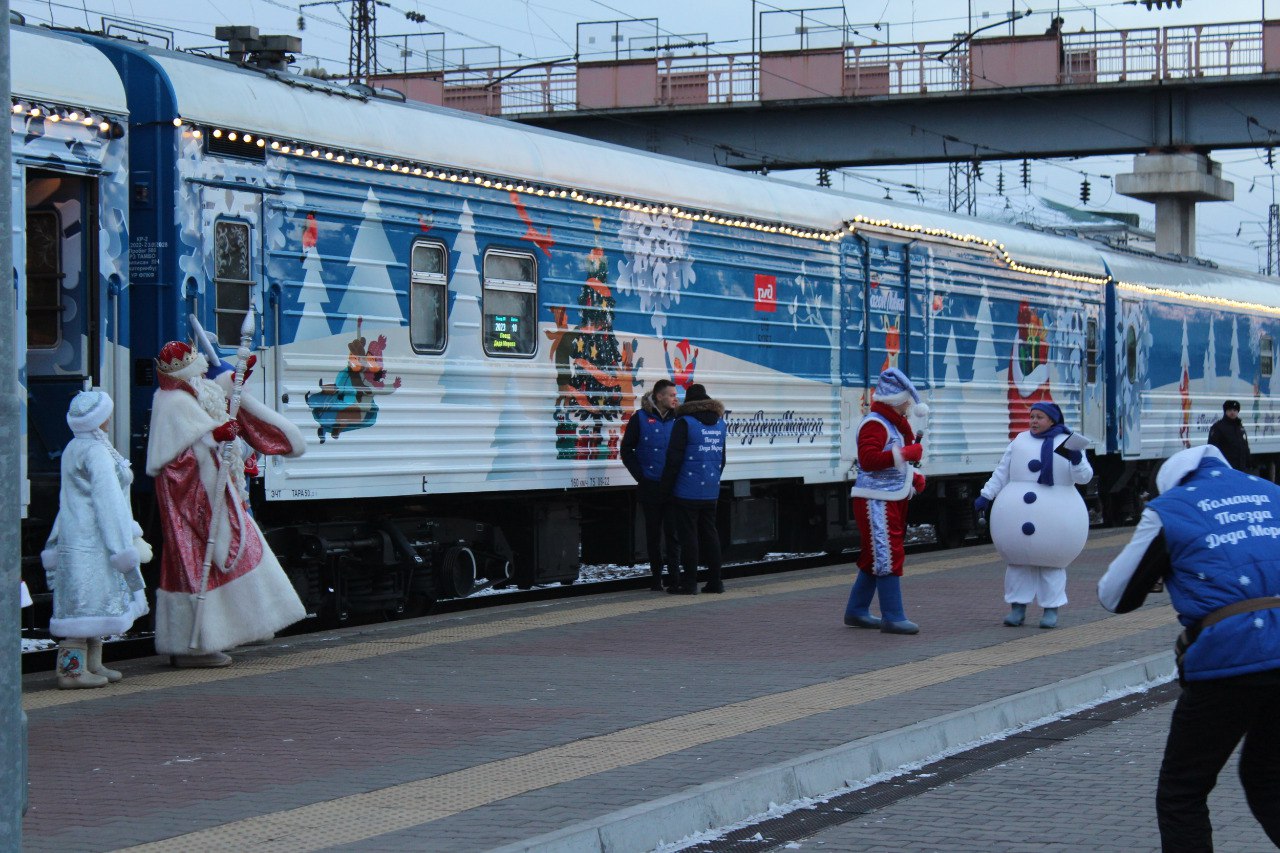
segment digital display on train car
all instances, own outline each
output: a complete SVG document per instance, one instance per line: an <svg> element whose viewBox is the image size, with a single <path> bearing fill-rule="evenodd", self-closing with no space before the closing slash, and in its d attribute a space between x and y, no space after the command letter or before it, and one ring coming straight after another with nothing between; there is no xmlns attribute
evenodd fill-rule
<svg viewBox="0 0 1280 853"><path fill-rule="evenodd" d="M515 353L520 351L520 337L521 317L507 315L489 315L486 333L486 344L491 351L503 351Z"/></svg>

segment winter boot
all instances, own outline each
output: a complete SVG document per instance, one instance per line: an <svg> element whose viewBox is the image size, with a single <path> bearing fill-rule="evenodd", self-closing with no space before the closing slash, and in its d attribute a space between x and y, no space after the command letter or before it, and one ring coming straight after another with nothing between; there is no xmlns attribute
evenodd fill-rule
<svg viewBox="0 0 1280 853"><path fill-rule="evenodd" d="M57 686L61 689L91 688L105 686L108 682L107 677L90 672L87 667L87 641L83 639L67 639L60 642L56 664Z"/></svg>
<svg viewBox="0 0 1280 853"><path fill-rule="evenodd" d="M1010 627L1018 627L1024 624L1027 604L1022 603L1012 603L1010 612L1003 620L1004 625Z"/></svg>
<svg viewBox="0 0 1280 853"><path fill-rule="evenodd" d="M871 615L869 608L876 591L876 577L858 570L856 579L852 587L844 616L844 625L851 627L874 629L881 627L882 622L881 618Z"/></svg>
<svg viewBox="0 0 1280 853"><path fill-rule="evenodd" d="M658 572L651 575L650 591L661 592L665 589L662 580L661 570Z"/></svg>
<svg viewBox="0 0 1280 853"><path fill-rule="evenodd" d="M1058 608L1055 607L1051 608L1044 608L1039 626L1041 629L1051 629L1056 628L1058 619Z"/></svg>
<svg viewBox="0 0 1280 853"><path fill-rule="evenodd" d="M879 630L883 633L913 635L919 633L919 626L906 618L900 586L900 577L891 574L877 577L876 586L879 596L882 621Z"/></svg>
<svg viewBox="0 0 1280 853"><path fill-rule="evenodd" d="M96 675L104 676L112 683L119 682L123 677L121 672L103 666L102 661L103 643L101 639L89 639L87 646L87 670Z"/></svg>

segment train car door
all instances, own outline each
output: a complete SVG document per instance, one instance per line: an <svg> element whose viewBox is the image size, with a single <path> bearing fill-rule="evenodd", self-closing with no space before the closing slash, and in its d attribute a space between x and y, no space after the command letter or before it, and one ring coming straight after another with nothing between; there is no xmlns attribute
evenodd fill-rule
<svg viewBox="0 0 1280 853"><path fill-rule="evenodd" d="M27 458L31 513L43 516L56 512L61 452L72 437L65 419L70 399L87 384L103 387L114 397L119 396L111 384L111 371L103 371L103 313L105 297L99 284L97 238L99 231L97 178L86 175L29 167L23 183L22 232L25 238L15 242L15 266L24 275L19 290L24 302L27 400Z"/></svg>
<svg viewBox="0 0 1280 853"><path fill-rule="evenodd" d="M865 395L868 356L867 341L866 291L868 279L866 242L860 237L852 237L841 242L840 286L843 292L840 302L840 372L841 394L840 429L841 463L846 470L852 466L856 455L855 431L868 404Z"/></svg>
<svg viewBox="0 0 1280 853"><path fill-rule="evenodd" d="M1101 306L1096 303L1084 303L1084 344L1081 356L1081 431L1095 442L1093 448L1099 454L1105 453L1106 430L1105 379L1101 366L1106 363L1105 354L1105 339L1101 332Z"/></svg>
<svg viewBox="0 0 1280 853"><path fill-rule="evenodd" d="M1142 306L1137 300L1119 298L1116 328L1116 357L1111 361L1115 364L1116 412L1117 443L1123 458L1137 458L1141 451L1141 416L1146 387L1146 326Z"/></svg>
<svg viewBox="0 0 1280 853"><path fill-rule="evenodd" d="M264 253L261 222L262 194L258 192L207 186L203 191L204 249L204 267L207 279L201 310L197 314L225 361L234 362L246 313L253 310L255 331L253 348L273 343L275 329L264 327L263 275ZM261 399L268 399L263 393L269 365L262 363L249 378L250 390Z"/></svg>

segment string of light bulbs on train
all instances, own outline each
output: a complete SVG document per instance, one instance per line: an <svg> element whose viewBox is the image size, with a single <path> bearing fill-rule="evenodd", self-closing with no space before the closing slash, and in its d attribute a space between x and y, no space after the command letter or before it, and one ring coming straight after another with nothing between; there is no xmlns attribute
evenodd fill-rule
<svg viewBox="0 0 1280 853"><path fill-rule="evenodd" d="M686 220L767 233L783 234L797 239L834 242L861 229L880 229L909 234L921 234L989 250L998 260L1015 272L1067 282L1101 286L1113 281L1109 276L1092 276L1018 263L999 240L934 227L857 215L835 230L818 230L704 210L689 210L676 205L627 198L436 165L337 150L295 140L272 139L246 131L214 127L207 130L210 137L287 155L453 183L473 185L540 197L563 199L594 206L654 214L663 214ZM67 121L98 129L104 136L119 137L124 129L109 118L81 108L37 103L15 98L12 103L12 115L54 123ZM1241 310L1259 311L1280 317L1280 306L1271 306L1118 281L1116 285L1126 291ZM206 129L175 116L171 124L189 138L203 139Z"/></svg>

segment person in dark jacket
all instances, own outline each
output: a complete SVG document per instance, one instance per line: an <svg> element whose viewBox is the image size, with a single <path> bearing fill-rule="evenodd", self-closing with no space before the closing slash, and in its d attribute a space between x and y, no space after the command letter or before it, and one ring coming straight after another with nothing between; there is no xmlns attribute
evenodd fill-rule
<svg viewBox="0 0 1280 853"><path fill-rule="evenodd" d="M1100 603L1109 610L1124 614L1140 607L1155 581L1163 580L1184 630L1176 646L1182 691L1174 709L1157 787L1157 818L1164 851L1212 851L1213 845L1207 798L1228 758L1243 739L1238 769L1249 807L1273 843L1280 847L1280 553L1275 542L1280 535L1280 487L1254 476L1231 469L1217 448L1205 445L1178 451L1162 465L1155 480L1161 496L1146 505L1132 539L1111 564L1098 585Z"/></svg>
<svg viewBox="0 0 1280 853"><path fill-rule="evenodd" d="M1250 451L1246 432L1242 423L1239 419L1240 403L1235 400L1226 400L1223 404L1224 416L1212 425L1209 432L1208 443L1220 450L1228 463L1238 471L1247 471L1250 458Z"/></svg>
<svg viewBox="0 0 1280 853"><path fill-rule="evenodd" d="M661 482L661 492L671 498L682 562L683 572L679 587L668 591L683 594L697 594L697 570L700 555L710 571L703 592L722 593L724 588L721 578L721 555L716 519L720 480L726 461L727 428L724 418L724 404L709 397L703 385L695 383L687 387L684 402L676 411Z"/></svg>
<svg viewBox="0 0 1280 853"><path fill-rule="evenodd" d="M675 535L675 526L670 517L669 501L663 499L660 486L677 404L677 386L667 379L659 379L651 391L642 398L640 408L633 413L627 424L621 444L621 459L638 484L638 498L645 520L646 542L652 577L651 590L662 592L664 555L667 566L667 588L677 587L679 578L679 558Z"/></svg>

